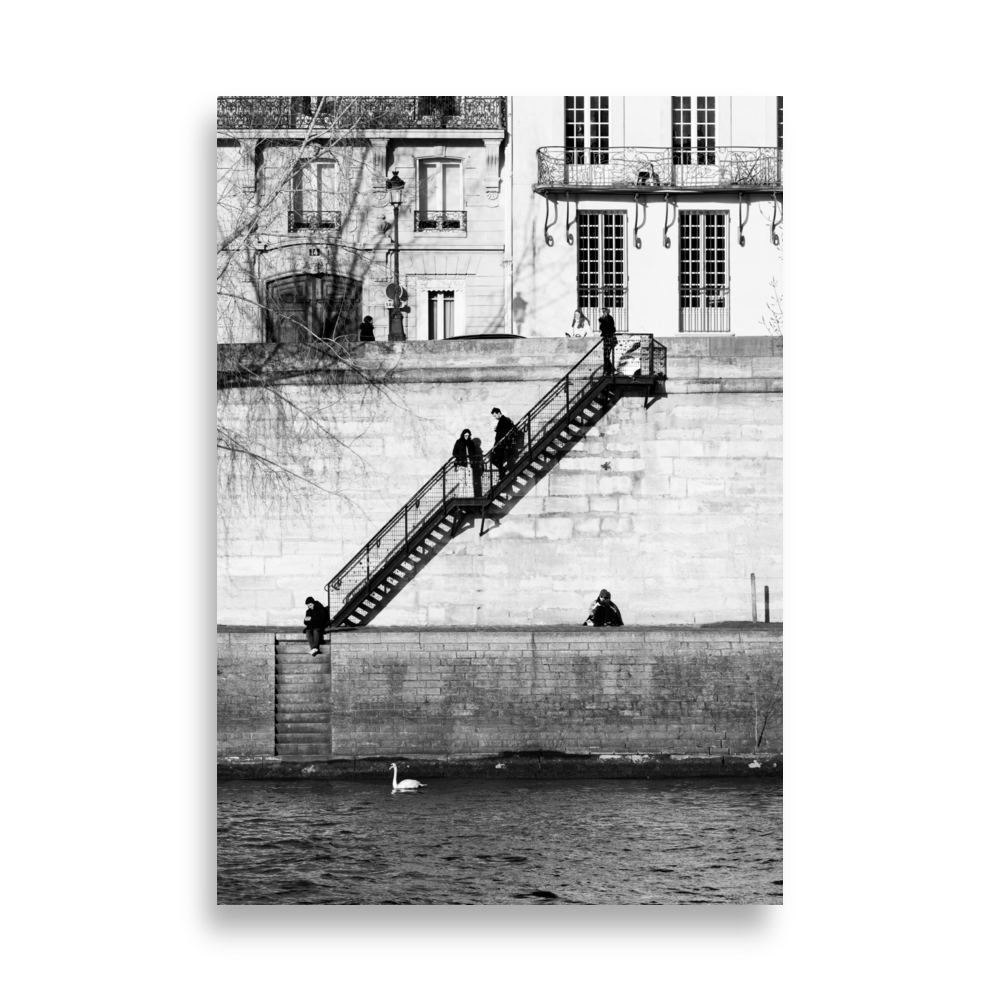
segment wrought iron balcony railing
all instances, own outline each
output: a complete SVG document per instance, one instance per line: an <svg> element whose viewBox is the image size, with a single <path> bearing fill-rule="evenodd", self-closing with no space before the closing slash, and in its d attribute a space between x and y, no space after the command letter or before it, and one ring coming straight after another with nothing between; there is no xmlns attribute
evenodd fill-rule
<svg viewBox="0 0 1000 1000"><path fill-rule="evenodd" d="M504 96L396 97L347 96L301 97L232 96L217 98L217 125L218 129L255 130L312 129L318 131L333 129L342 132L372 129L505 129L506 107Z"/></svg>
<svg viewBox="0 0 1000 1000"><path fill-rule="evenodd" d="M674 189L753 188L772 189L782 186L782 151L776 147L717 147L705 150L646 147L617 147L604 150L578 150L561 147L541 147L538 151L538 189L617 189L640 190L646 188Z"/></svg>
<svg viewBox="0 0 1000 1000"><path fill-rule="evenodd" d="M341 229L342 212L330 210L309 211L295 210L288 210L288 226L289 232L305 229Z"/></svg>
<svg viewBox="0 0 1000 1000"><path fill-rule="evenodd" d="M415 231L440 230L448 230L467 231L467 213L463 211L426 211L414 210L414 223Z"/></svg>

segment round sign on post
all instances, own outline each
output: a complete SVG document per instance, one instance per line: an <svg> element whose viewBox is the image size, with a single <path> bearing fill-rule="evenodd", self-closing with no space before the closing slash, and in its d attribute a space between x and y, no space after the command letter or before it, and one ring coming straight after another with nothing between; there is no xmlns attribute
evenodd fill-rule
<svg viewBox="0 0 1000 1000"><path fill-rule="evenodd" d="M393 282L391 282L386 286L385 293L388 299L394 299L397 293L397 285ZM406 301L408 297L407 290L401 286L398 290L399 297L401 301Z"/></svg>

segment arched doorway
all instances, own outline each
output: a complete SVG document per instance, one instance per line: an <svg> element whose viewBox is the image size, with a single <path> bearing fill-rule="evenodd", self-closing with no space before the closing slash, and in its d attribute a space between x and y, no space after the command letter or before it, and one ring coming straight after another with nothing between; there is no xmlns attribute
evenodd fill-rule
<svg viewBox="0 0 1000 1000"><path fill-rule="evenodd" d="M297 274L274 279L266 284L266 338L268 342L287 343L305 343L318 339L357 339L360 321L362 284L358 280L340 275L320 274Z"/></svg>

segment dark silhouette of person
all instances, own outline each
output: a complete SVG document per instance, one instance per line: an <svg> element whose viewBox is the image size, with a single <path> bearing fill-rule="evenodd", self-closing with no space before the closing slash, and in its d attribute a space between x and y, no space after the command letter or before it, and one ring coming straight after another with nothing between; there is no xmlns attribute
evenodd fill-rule
<svg viewBox="0 0 1000 1000"><path fill-rule="evenodd" d="M306 612L304 620L304 631L307 637L311 650L311 656L319 655L323 635L330 621L328 608L310 595L306 600Z"/></svg>
<svg viewBox="0 0 1000 1000"><path fill-rule="evenodd" d="M614 321L609 308L605 307L601 310L601 314L598 323L603 342L604 366L604 374L613 375L615 371L614 360L614 350L617 345L616 329Z"/></svg>
<svg viewBox="0 0 1000 1000"><path fill-rule="evenodd" d="M494 407L490 413L497 422L496 426L494 446L491 452L491 462L500 472L502 477L509 474L513 462L516 445L514 423L509 417L505 416L498 407Z"/></svg>
<svg viewBox="0 0 1000 1000"><path fill-rule="evenodd" d="M374 342L375 340L373 320L372 316L365 316L359 328L359 342Z"/></svg>
<svg viewBox="0 0 1000 1000"><path fill-rule="evenodd" d="M482 483L484 460L481 439L473 437L469 443L468 450L473 480L473 495L478 498L482 496Z"/></svg>
<svg viewBox="0 0 1000 1000"><path fill-rule="evenodd" d="M610 592L602 588L597 599L591 606L589 616L583 624L597 627L610 626L622 626L623 622L619 609L611 600Z"/></svg>

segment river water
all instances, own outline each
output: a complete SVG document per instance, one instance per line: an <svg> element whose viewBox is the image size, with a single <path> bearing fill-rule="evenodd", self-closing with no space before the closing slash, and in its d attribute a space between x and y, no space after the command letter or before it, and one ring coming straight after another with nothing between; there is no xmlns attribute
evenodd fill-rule
<svg viewBox="0 0 1000 1000"><path fill-rule="evenodd" d="M223 782L218 787L218 902L225 904L561 904L780 903L782 899L782 789L780 781L674 780L519 780L436 779L418 793L391 792L389 776L381 783L312 780Z"/></svg>

